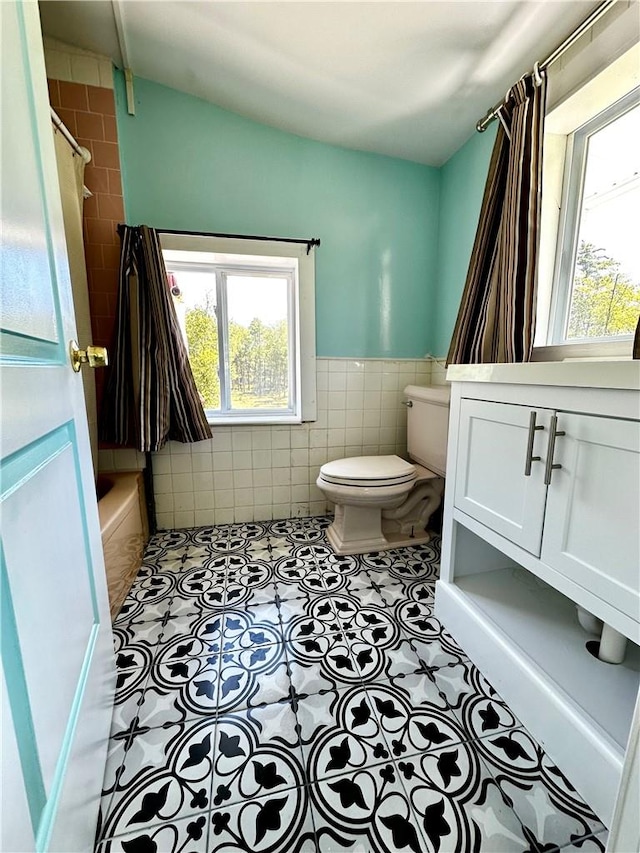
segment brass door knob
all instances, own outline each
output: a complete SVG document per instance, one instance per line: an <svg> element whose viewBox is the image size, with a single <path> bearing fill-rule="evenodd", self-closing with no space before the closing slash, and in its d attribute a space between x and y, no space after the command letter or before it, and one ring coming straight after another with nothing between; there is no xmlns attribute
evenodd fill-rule
<svg viewBox="0 0 640 853"><path fill-rule="evenodd" d="M87 346L86 350L80 350L76 341L71 341L69 346L71 362L74 372L79 372L83 364L87 364L92 368L104 367L108 365L108 353L106 347Z"/></svg>

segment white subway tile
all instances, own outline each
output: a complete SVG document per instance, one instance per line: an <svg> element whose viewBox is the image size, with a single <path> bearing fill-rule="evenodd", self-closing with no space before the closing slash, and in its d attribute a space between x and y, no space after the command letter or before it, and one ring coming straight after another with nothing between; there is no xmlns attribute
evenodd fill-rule
<svg viewBox="0 0 640 853"><path fill-rule="evenodd" d="M381 411L378 409L366 409L363 413L363 418L362 422L364 427L376 427L380 426L381 415Z"/></svg>
<svg viewBox="0 0 640 853"><path fill-rule="evenodd" d="M325 500L317 501L318 502L311 501L309 505L309 511L311 516L316 516L325 515L327 511L327 505Z"/></svg>
<svg viewBox="0 0 640 853"><path fill-rule="evenodd" d="M170 530L175 528L174 517L173 512L156 512L156 522L159 530Z"/></svg>
<svg viewBox="0 0 640 853"><path fill-rule="evenodd" d="M172 493L162 494L156 492L154 496L156 513L172 513L174 508L174 497Z"/></svg>
<svg viewBox="0 0 640 853"><path fill-rule="evenodd" d="M195 518L194 511L177 511L173 513L175 527L176 529L187 528L195 526Z"/></svg>
<svg viewBox="0 0 640 853"><path fill-rule="evenodd" d="M214 488L217 490L233 489L233 471L220 471L214 473Z"/></svg>
<svg viewBox="0 0 640 853"><path fill-rule="evenodd" d="M330 373L328 376L329 380L328 385L328 391L345 391L347 386L347 373Z"/></svg>
<svg viewBox="0 0 640 853"><path fill-rule="evenodd" d="M174 455L170 457L171 461L171 470L172 474L190 473L194 470L191 455L182 454L180 455Z"/></svg>
<svg viewBox="0 0 640 853"><path fill-rule="evenodd" d="M213 488L214 482L212 472L193 473L193 485L194 491L207 491Z"/></svg>
<svg viewBox="0 0 640 853"><path fill-rule="evenodd" d="M253 483L254 487L267 486L271 486L272 482L272 468L266 469L253 469Z"/></svg>
<svg viewBox="0 0 640 853"><path fill-rule="evenodd" d="M254 505L259 506L257 505L263 506L271 504L273 500L272 487L260 487L253 489L254 501Z"/></svg>
<svg viewBox="0 0 640 853"><path fill-rule="evenodd" d="M154 475L153 482L155 494L173 494L172 478L170 474L162 474Z"/></svg>
<svg viewBox="0 0 640 853"><path fill-rule="evenodd" d="M382 376L381 390L386 391L397 391L399 386L398 381L398 373L383 373Z"/></svg>
<svg viewBox="0 0 640 853"><path fill-rule="evenodd" d="M327 408L329 411L334 410L344 410L346 407L346 392L338 391L330 391L328 394Z"/></svg>
<svg viewBox="0 0 640 853"><path fill-rule="evenodd" d="M245 489L253 487L253 474L252 470L248 469L246 470L238 470L233 472L234 489Z"/></svg>
<svg viewBox="0 0 640 853"><path fill-rule="evenodd" d="M233 523L234 519L234 513L233 509L222 509L216 508L214 516L215 518L215 524L228 524Z"/></svg>
<svg viewBox="0 0 640 853"><path fill-rule="evenodd" d="M244 523L251 522L255 520L254 510L253 506L248 506L246 507L242 506L240 507L236 507L234 513L234 522L239 523Z"/></svg>
<svg viewBox="0 0 640 853"><path fill-rule="evenodd" d="M328 371L329 362L328 359L322 358L316 358L316 373L327 373Z"/></svg>
<svg viewBox="0 0 640 853"><path fill-rule="evenodd" d="M379 372L373 373L366 372L365 377L364 388L365 392L370 391L377 391L381 390L382 384L382 373Z"/></svg>
<svg viewBox="0 0 640 853"><path fill-rule="evenodd" d="M174 493L183 492L193 492L193 475L189 473L183 473L179 474L171 474L172 488Z"/></svg>
<svg viewBox="0 0 640 853"><path fill-rule="evenodd" d="M308 485L309 481L308 470L308 465L303 467L297 467L291 468L291 485Z"/></svg>
<svg viewBox="0 0 640 853"><path fill-rule="evenodd" d="M73 82L99 87L101 86L99 63L95 58L78 54L72 54L70 58L71 60L71 70Z"/></svg>
<svg viewBox="0 0 640 853"><path fill-rule="evenodd" d="M234 495L235 507L244 507L253 506L254 502L254 491L251 487L246 489L243 488L239 489L234 489Z"/></svg>
<svg viewBox="0 0 640 853"><path fill-rule="evenodd" d="M153 455L152 465L154 474L171 474L171 456L157 453Z"/></svg>
<svg viewBox="0 0 640 853"><path fill-rule="evenodd" d="M376 359L367 360L365 364L365 374L381 373L383 369L384 361Z"/></svg>
<svg viewBox="0 0 640 853"><path fill-rule="evenodd" d="M172 455L187 454L191 455L191 444L182 442L170 441L168 443L169 447L169 451Z"/></svg>
<svg viewBox="0 0 640 853"><path fill-rule="evenodd" d="M195 509L195 496L194 492L185 492L183 493L178 493L174 495L174 512L183 511L190 511Z"/></svg>
<svg viewBox="0 0 640 853"><path fill-rule="evenodd" d="M363 442L363 430L360 426L355 428L347 428L345 431L345 443L351 445L361 445Z"/></svg>
<svg viewBox="0 0 640 853"><path fill-rule="evenodd" d="M329 379L328 381L329 373L316 373L316 387L317 391L327 391L329 386Z"/></svg>
<svg viewBox="0 0 640 853"><path fill-rule="evenodd" d="M278 519L291 518L291 506L289 502L286 503L276 504L273 505L273 518Z"/></svg>
<svg viewBox="0 0 640 853"><path fill-rule="evenodd" d="M319 469L321 465L325 464L327 460L327 450L326 446L321 448L314 448L309 451L309 464Z"/></svg>
<svg viewBox="0 0 640 853"><path fill-rule="evenodd" d="M322 448L327 446L327 430L314 428L312 427L309 433L309 445L311 449L316 448Z"/></svg>
<svg viewBox="0 0 640 853"><path fill-rule="evenodd" d="M328 429L328 447L331 448L341 445L344 446L345 442L345 429L336 428L338 429Z"/></svg>
<svg viewBox="0 0 640 853"><path fill-rule="evenodd" d="M232 434L230 428L219 427L215 429L212 440L213 452L227 451L232 451Z"/></svg>
<svg viewBox="0 0 640 853"><path fill-rule="evenodd" d="M234 507L234 490L217 490L215 494L216 514L217 516L217 510L220 510Z"/></svg>
<svg viewBox="0 0 640 853"><path fill-rule="evenodd" d="M344 458L359 456L363 455L362 452L362 444L352 445L347 444L344 449Z"/></svg>
<svg viewBox="0 0 640 853"><path fill-rule="evenodd" d="M232 452L222 451L224 452L214 452L212 455L213 465L213 469L215 472L222 471L229 471L233 469L233 456Z"/></svg>
<svg viewBox="0 0 640 853"><path fill-rule="evenodd" d="M328 424L329 428L340 428L345 427L346 421L346 410L336 410L334 411L329 411L328 416Z"/></svg>
<svg viewBox="0 0 640 853"><path fill-rule="evenodd" d="M291 482L291 469L288 465L287 467L276 468L272 469L272 481L274 486L278 486L289 485Z"/></svg>
<svg viewBox="0 0 640 853"><path fill-rule="evenodd" d="M379 442L380 431L378 427L365 427L363 430L363 437L362 441L363 445L371 445L378 444Z"/></svg>
<svg viewBox="0 0 640 853"><path fill-rule="evenodd" d="M392 427L393 428L380 428L379 433L379 440L380 444L390 445L395 443L396 437L396 429Z"/></svg>
<svg viewBox="0 0 640 853"><path fill-rule="evenodd" d="M290 501L291 493L290 486L286 485L287 486L273 486L272 491L272 497L274 504L288 504Z"/></svg>
<svg viewBox="0 0 640 853"><path fill-rule="evenodd" d="M251 451L252 438L250 430L244 431L240 431L240 428L233 427L232 442L233 451Z"/></svg>
<svg viewBox="0 0 640 853"><path fill-rule="evenodd" d="M271 468L272 464L272 450L254 450L252 453L252 467L255 469L260 469Z"/></svg>
<svg viewBox="0 0 640 853"><path fill-rule="evenodd" d="M302 518L303 517L309 517L310 513L309 506L309 502L299 503L291 503L291 511L292 517Z"/></svg>
<svg viewBox="0 0 640 853"><path fill-rule="evenodd" d="M381 398L380 403L383 409L393 409L398 408L401 404L402 396L398 392L388 391L383 391L380 396Z"/></svg>
<svg viewBox="0 0 640 853"><path fill-rule="evenodd" d="M363 371L356 373L347 373L346 391L360 391L364 390L365 376Z"/></svg>
<svg viewBox="0 0 640 853"><path fill-rule="evenodd" d="M288 449L290 446L290 429L288 428L285 430L274 430L272 434L272 449Z"/></svg>
<svg viewBox="0 0 640 853"><path fill-rule="evenodd" d="M211 438L206 440L194 442L191 446L192 455L206 454L210 454L213 450L213 442Z"/></svg>
<svg viewBox="0 0 640 853"><path fill-rule="evenodd" d="M308 466L309 462L309 451L306 449L291 449L291 465L295 467L298 466Z"/></svg>
<svg viewBox="0 0 640 853"><path fill-rule="evenodd" d="M290 458L291 450L272 450L272 467L276 469L290 466Z"/></svg>
<svg viewBox="0 0 640 853"><path fill-rule="evenodd" d="M329 359L329 373L336 372L344 372L347 370L347 366L348 362L344 359Z"/></svg>
<svg viewBox="0 0 640 853"><path fill-rule="evenodd" d="M252 451L265 450L270 450L272 446L272 436L271 427L267 426L264 426L259 429L253 430L252 435Z"/></svg>
<svg viewBox="0 0 640 853"><path fill-rule="evenodd" d="M364 391L364 409L374 409L379 410L381 405L381 400L382 394L378 391Z"/></svg>
<svg viewBox="0 0 640 853"><path fill-rule="evenodd" d="M363 410L360 408L356 409L348 409L346 412L346 417L345 424L347 428L351 428L362 427L363 423Z"/></svg>
<svg viewBox="0 0 640 853"><path fill-rule="evenodd" d="M199 472L211 472L213 469L213 461L212 454L199 453L197 454L193 454L191 458L192 464L192 469L194 473ZM175 457L178 459L182 459L184 457Z"/></svg>
<svg viewBox="0 0 640 853"><path fill-rule="evenodd" d="M298 427L292 427L290 436L291 442L291 448L294 449L307 448L309 445L309 429L307 425L303 425Z"/></svg>
<svg viewBox="0 0 640 853"><path fill-rule="evenodd" d="M195 526L209 526L215 524L215 514L214 510L210 508L198 510L194 511L194 520Z"/></svg>
<svg viewBox="0 0 640 853"><path fill-rule="evenodd" d="M195 501L194 507L196 510L213 509L215 505L214 496L214 490L209 491L197 491L194 493Z"/></svg>
<svg viewBox="0 0 640 853"><path fill-rule="evenodd" d="M253 521L267 521L273 519L273 509L272 505L254 505L254 510Z"/></svg>
<svg viewBox="0 0 640 853"><path fill-rule="evenodd" d="M244 450L238 451L234 450L232 455L233 459L233 470L247 469L251 469L253 466L252 454L251 450Z"/></svg>

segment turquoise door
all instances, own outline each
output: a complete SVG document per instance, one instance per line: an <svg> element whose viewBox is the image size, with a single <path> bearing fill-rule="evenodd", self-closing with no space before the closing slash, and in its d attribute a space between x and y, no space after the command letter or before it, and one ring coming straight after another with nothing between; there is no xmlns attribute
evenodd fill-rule
<svg viewBox="0 0 640 853"><path fill-rule="evenodd" d="M2 787L0 848L4 851L92 851L109 732L115 679L108 606L81 377L72 371L67 347L75 329L52 136L37 2L0 2L2 83L1 175L2 203L0 371L1 404L0 463L0 567L2 686Z"/></svg>

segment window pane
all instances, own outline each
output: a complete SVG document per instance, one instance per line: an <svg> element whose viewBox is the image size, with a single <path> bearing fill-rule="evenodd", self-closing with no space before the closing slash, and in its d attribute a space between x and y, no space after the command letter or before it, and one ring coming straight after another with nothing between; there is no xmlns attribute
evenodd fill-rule
<svg viewBox="0 0 640 853"><path fill-rule="evenodd" d="M576 260L567 328L567 339L594 338L633 334L640 310L640 241L637 236L640 212L640 107L635 107L589 137L582 206L580 214Z"/></svg>
<svg viewBox="0 0 640 853"><path fill-rule="evenodd" d="M210 273L177 271L172 273L175 286L172 288L174 303L189 353L189 359L195 382L205 409L215 410L220 408L219 359L217 318L215 312L216 304L216 288L215 275Z"/></svg>
<svg viewBox="0 0 640 853"><path fill-rule="evenodd" d="M290 405L289 369L289 337L288 302L289 280L285 277L242 274L226 276L229 331L229 355L231 408L235 410L258 409L287 409Z"/></svg>

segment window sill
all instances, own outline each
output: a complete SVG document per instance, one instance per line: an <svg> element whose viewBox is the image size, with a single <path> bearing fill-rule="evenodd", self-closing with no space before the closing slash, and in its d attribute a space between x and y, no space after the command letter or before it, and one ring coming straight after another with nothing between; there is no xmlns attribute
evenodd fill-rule
<svg viewBox="0 0 640 853"><path fill-rule="evenodd" d="M275 416L271 417L262 417L258 418L246 417L208 418L208 422L211 427L220 426L253 426L294 425L298 425L302 423L302 418L295 416Z"/></svg>
<svg viewBox="0 0 640 853"><path fill-rule="evenodd" d="M531 361L535 362L554 361L554 362L577 359L620 360L631 359L633 343L631 337L620 341L592 343L579 343L534 347Z"/></svg>

